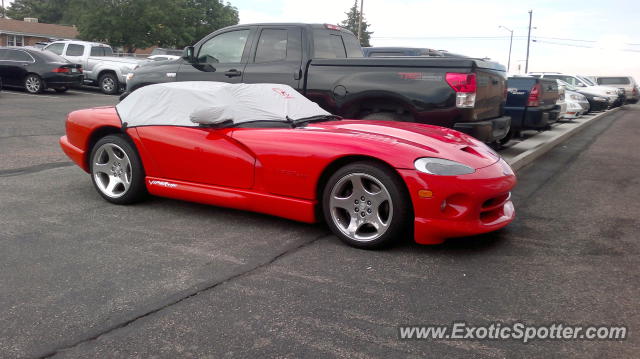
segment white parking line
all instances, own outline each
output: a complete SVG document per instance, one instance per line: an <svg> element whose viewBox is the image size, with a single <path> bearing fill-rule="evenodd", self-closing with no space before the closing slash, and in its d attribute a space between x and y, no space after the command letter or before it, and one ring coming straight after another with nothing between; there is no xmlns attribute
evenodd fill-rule
<svg viewBox="0 0 640 359"><path fill-rule="evenodd" d="M82 95L86 94L96 96L106 97L107 96L111 96L113 95L108 95L100 93L96 93L80 91L76 91L68 90L67 92L69 93L84 94Z"/></svg>
<svg viewBox="0 0 640 359"><path fill-rule="evenodd" d="M21 96L36 97L40 98L42 97L58 99L63 99L62 97L49 95L39 94L31 94L18 92L3 90L4 91L0 92L0 96L6 94L17 95Z"/></svg>

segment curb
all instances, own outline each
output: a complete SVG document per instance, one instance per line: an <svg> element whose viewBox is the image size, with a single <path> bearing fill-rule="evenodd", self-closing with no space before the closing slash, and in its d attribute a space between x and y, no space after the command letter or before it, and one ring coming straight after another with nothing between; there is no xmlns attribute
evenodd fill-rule
<svg viewBox="0 0 640 359"><path fill-rule="evenodd" d="M526 166L558 145L579 132L595 121L601 118L612 114L620 110L622 107L617 108L600 113L580 123L563 123L556 126L548 131L542 132L528 139L509 148L509 150L516 151L520 148L527 150L511 158L505 158L506 162L516 171ZM560 129L562 132L557 133Z"/></svg>

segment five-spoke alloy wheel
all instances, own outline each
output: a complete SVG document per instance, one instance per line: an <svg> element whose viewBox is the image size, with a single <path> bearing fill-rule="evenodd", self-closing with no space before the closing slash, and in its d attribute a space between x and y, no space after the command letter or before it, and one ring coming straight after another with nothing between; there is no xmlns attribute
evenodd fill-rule
<svg viewBox="0 0 640 359"><path fill-rule="evenodd" d="M408 202L405 188L397 174L384 166L374 162L358 162L346 166L337 171L328 181L323 194L323 210L327 224L338 237L350 245L362 248L372 248L386 245L399 236L406 225L408 214Z"/></svg>
<svg viewBox="0 0 640 359"><path fill-rule="evenodd" d="M130 143L120 135L109 135L98 141L92 150L90 166L92 178L94 185L98 191L104 198L113 203L120 204L125 204L134 202L138 200L145 194L144 179L144 175L141 163L136 152Z"/></svg>

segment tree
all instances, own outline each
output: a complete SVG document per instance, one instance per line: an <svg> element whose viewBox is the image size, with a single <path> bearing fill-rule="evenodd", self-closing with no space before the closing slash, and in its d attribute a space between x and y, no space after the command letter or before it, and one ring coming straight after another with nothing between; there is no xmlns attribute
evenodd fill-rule
<svg viewBox="0 0 640 359"><path fill-rule="evenodd" d="M39 22L56 24L63 23L68 20L73 20L67 11L70 0L16 0L6 8L6 13L7 17L18 20L22 20L27 17L38 18Z"/></svg>
<svg viewBox="0 0 640 359"><path fill-rule="evenodd" d="M353 32L357 37L358 33L358 28L360 13L358 9L358 0L354 0L354 4L350 10L344 14L347 14L347 19L341 22L341 26ZM367 30L369 25L365 20L363 15L363 18L361 28L361 35L360 42L361 46L366 47L370 47L370 37L373 32Z"/></svg>

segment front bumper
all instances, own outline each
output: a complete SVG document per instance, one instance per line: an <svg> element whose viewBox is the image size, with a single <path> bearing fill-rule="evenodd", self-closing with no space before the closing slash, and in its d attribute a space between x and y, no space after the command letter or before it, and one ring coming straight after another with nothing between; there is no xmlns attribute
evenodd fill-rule
<svg viewBox="0 0 640 359"><path fill-rule="evenodd" d="M511 117L507 116L503 116L501 117L485 121L467 122L463 122L455 123L453 127L456 130L470 135L483 142L488 143L496 142L506 137L511 125Z"/></svg>
<svg viewBox="0 0 640 359"><path fill-rule="evenodd" d="M460 176L435 176L422 173L415 170L399 170L407 185L412 200L415 218L414 223L414 240L421 244L438 244L443 242L446 238L476 235L497 230L509 224L515 218L515 210L510 198L510 192L516 183L516 177L503 159L494 164L477 170L472 174ZM431 191L432 196L428 198L419 197L419 191L423 190Z"/></svg>

